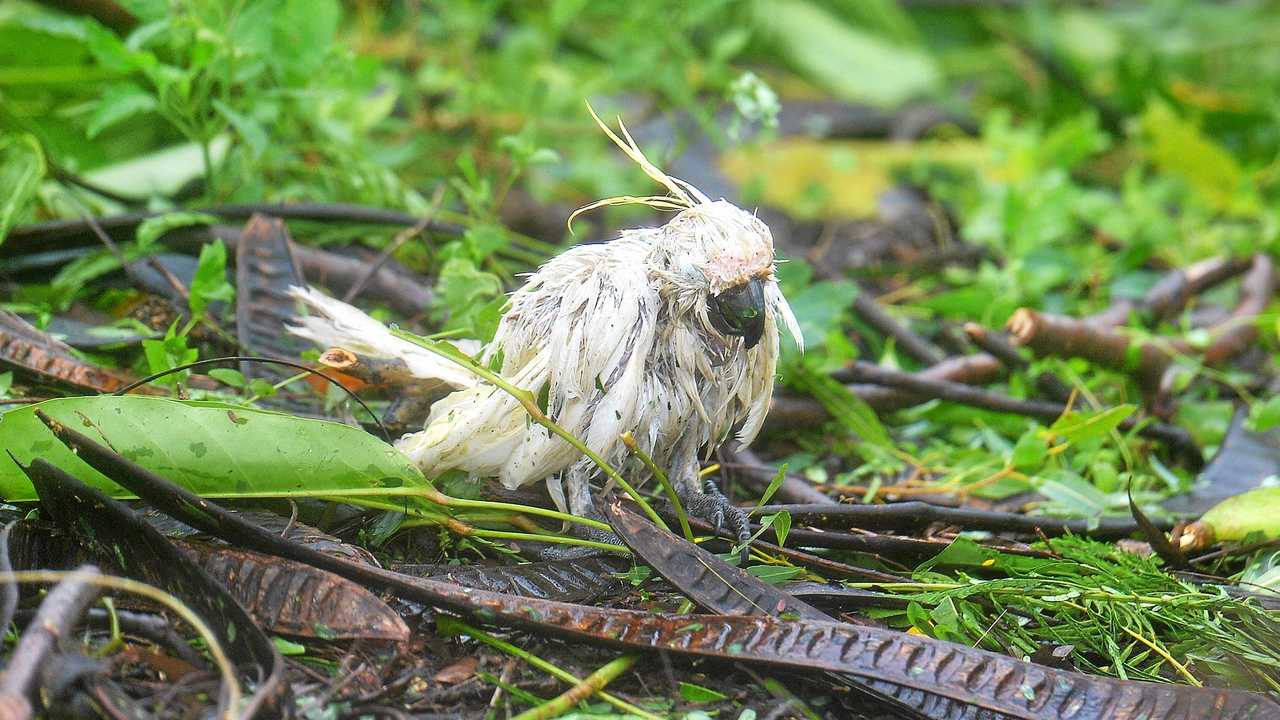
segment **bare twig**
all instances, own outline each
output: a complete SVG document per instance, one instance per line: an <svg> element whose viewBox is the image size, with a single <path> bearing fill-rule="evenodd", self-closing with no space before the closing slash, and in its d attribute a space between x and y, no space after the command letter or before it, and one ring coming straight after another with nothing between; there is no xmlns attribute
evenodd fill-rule
<svg viewBox="0 0 1280 720"><path fill-rule="evenodd" d="M769 505L761 507L760 512L789 512L794 522L829 528L856 528L897 531L918 531L936 522L971 530L1003 531L1032 534L1042 532L1050 537L1069 533L1104 538L1124 537L1140 529L1132 519L1103 519L1091 528L1089 521L1031 516L1025 514L941 506L917 501L877 505L841 504L833 506L819 505Z"/></svg>
<svg viewBox="0 0 1280 720"><path fill-rule="evenodd" d="M421 218L406 213L374 207L347 204L301 203L277 204L255 204L227 205L190 209L230 220L246 220L254 214L264 214L287 220L400 226L411 227L417 224ZM84 219L78 220L62 220L14 227L6 239L4 252L20 254L84 244L66 242L82 238L92 230ZM130 232L147 219L164 213L138 212L95 219L100 228L108 232ZM464 230L463 226L438 220L428 222L428 230L459 236Z"/></svg>
<svg viewBox="0 0 1280 720"><path fill-rule="evenodd" d="M881 571L846 564L824 557L793 548L782 547L758 538L751 543L752 548L763 553L784 558L794 565L809 568L830 577L835 576L885 582L913 582L908 578ZM702 533L714 536L724 544L718 548L716 552L728 552L736 542L736 538L726 528L721 528L718 532L706 521L694 518L690 520L692 526ZM893 563L888 557L876 557L887 563Z"/></svg>
<svg viewBox="0 0 1280 720"><path fill-rule="evenodd" d="M19 595L16 582L5 582L0 593L0 633L7 633L8 629L14 618L14 614L19 600ZM12 530L18 521L16 520L6 524L0 534L0 573L9 573L13 571L12 559L10 555L9 543Z"/></svg>
<svg viewBox="0 0 1280 720"><path fill-rule="evenodd" d="M31 717L32 709L29 699L36 688L40 672L56 649L59 641L71 632L77 622L98 594L98 586L92 583L92 578L99 575L98 568L86 564L56 585L44 599L33 621L22 634L5 670L0 676L0 705L20 711L16 714L7 716L13 720ZM25 713L20 712L25 703Z"/></svg>
<svg viewBox="0 0 1280 720"><path fill-rule="evenodd" d="M163 646L175 656L195 667L201 667L205 659L175 630L171 621L161 614L156 614L130 611L117 608L110 612L100 607L92 607L87 610L83 618L84 624L97 628L110 628L113 622L124 632L146 639L157 645ZM30 622L34 617L36 609L23 609L14 614L14 619L20 623Z"/></svg>
<svg viewBox="0 0 1280 720"><path fill-rule="evenodd" d="M1030 348L1037 356L1080 357L1104 367L1131 372L1148 392L1157 392L1175 356L1194 353L1198 350L1183 340L1138 341L1129 335L1109 328L1103 321L1112 322L1117 317L1098 316L1093 319L1081 319L1038 312L1024 307L1014 313L1008 324L1014 343ZM1268 256L1258 253L1249 262L1248 271L1241 283L1240 300L1228 319L1209 329L1212 340L1203 353L1204 364L1212 366L1222 365L1246 350L1257 337L1256 320L1275 294L1276 282L1273 264ZM1176 277L1183 279L1167 283L1169 289L1151 293L1143 304L1154 312L1166 313L1185 304L1186 288L1198 289L1205 283L1233 276L1241 261L1220 260Z"/></svg>
<svg viewBox="0 0 1280 720"><path fill-rule="evenodd" d="M721 448L722 465L729 469L755 492L762 493L776 475L777 469L766 466L752 451L742 447L731 448L726 445ZM835 504L836 501L811 486L809 482L799 475L788 472L774 496L780 500L788 502L815 504Z"/></svg>
<svg viewBox="0 0 1280 720"><path fill-rule="evenodd" d="M442 183L434 193L430 206L425 215L411 227L399 232L387 246L368 266L365 272L352 283L342 298L344 302L350 303L358 296L381 267L393 256L395 252L409 240L419 235L429 227L443 200L446 186Z"/></svg>
<svg viewBox="0 0 1280 720"><path fill-rule="evenodd" d="M882 333L894 339L898 347L918 361L932 365L942 362L947 356L944 351L891 316L879 302L861 286L853 302L853 309L863 320Z"/></svg>
<svg viewBox="0 0 1280 720"><path fill-rule="evenodd" d="M965 323L964 330L970 340L981 349L995 357L1012 371L1029 369L1030 362L1024 358L1002 333L995 332L975 323ZM1049 372L1040 372L1032 379L1038 390L1051 399L1066 403L1072 396L1072 388L1054 374Z"/></svg>
<svg viewBox="0 0 1280 720"><path fill-rule="evenodd" d="M968 356L953 357L915 373L918 377L934 380L944 380L970 384L983 384L997 380L1005 374L1004 366L993 356L984 353ZM775 395L766 422L767 429L817 427L831 416L824 406L813 398ZM881 412L888 412L927 402L932 397L896 387L856 382L856 376L852 369L844 369L832 374L842 382L855 382L847 388L874 409Z"/></svg>
<svg viewBox="0 0 1280 720"><path fill-rule="evenodd" d="M1242 353L1254 342L1258 334L1257 319L1270 302L1276 291L1276 279L1272 260L1266 254L1257 254L1252 259L1248 272L1242 279L1240 287L1240 299L1230 318L1211 330L1212 341L1204 352L1204 361L1210 365L1220 365Z"/></svg>
<svg viewBox="0 0 1280 720"><path fill-rule="evenodd" d="M861 361L855 361L852 370L859 380L903 389L921 395L995 411L1031 417L1052 423L1068 409L1059 403L1021 399L951 381L933 380L919 375L892 370ZM1179 427L1154 422L1142 423L1132 418L1128 418L1120 423L1119 428L1124 431L1135 430L1141 436L1164 443L1197 465L1203 461L1200 450L1187 432Z"/></svg>
<svg viewBox="0 0 1280 720"><path fill-rule="evenodd" d="M319 363L331 369L353 377L367 384L375 386L389 386L403 392L412 392L423 385L423 379L415 377L401 358L377 358L359 355L347 348L333 347L324 351L318 359Z"/></svg>
<svg viewBox="0 0 1280 720"><path fill-rule="evenodd" d="M108 249L120 264L127 275L136 283L142 285L133 263L127 258L121 249L104 230L92 213L70 193L66 196L76 205L84 220L93 233ZM153 255L148 255L145 259L146 263L165 280L179 297L184 300L189 299L189 291L181 281Z"/></svg>
<svg viewBox="0 0 1280 720"><path fill-rule="evenodd" d="M1134 345L1134 339L1127 334L1107 328L1083 319L1035 311L1029 308L1020 308L1011 317L1007 326L1015 345L1027 347L1040 357L1080 357L1104 367L1133 373L1144 387L1152 388L1176 355L1188 349L1185 344L1177 341L1163 342L1144 342Z"/></svg>
<svg viewBox="0 0 1280 720"><path fill-rule="evenodd" d="M1109 327L1127 324L1133 310L1137 310L1144 325L1151 327L1178 314L1192 298L1246 271L1251 266L1251 259L1246 257L1214 257L1196 263L1186 268L1175 270L1165 276L1152 287L1140 301L1122 300L1116 301L1105 311L1089 318L1090 322Z"/></svg>

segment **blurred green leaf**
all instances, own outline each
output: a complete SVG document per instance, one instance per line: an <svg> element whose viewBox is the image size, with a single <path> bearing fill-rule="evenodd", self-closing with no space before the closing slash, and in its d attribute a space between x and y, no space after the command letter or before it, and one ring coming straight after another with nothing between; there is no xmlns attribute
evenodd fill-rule
<svg viewBox="0 0 1280 720"><path fill-rule="evenodd" d="M791 566L767 565L751 565L746 568L746 572L767 583L777 585L793 580L805 572L804 568Z"/></svg>
<svg viewBox="0 0 1280 720"><path fill-rule="evenodd" d="M1111 502L1106 495L1093 485L1076 475L1068 473L1054 473L1051 477L1043 479L1037 486L1037 491L1048 499L1055 514L1096 520L1106 511Z"/></svg>
<svg viewBox="0 0 1280 720"><path fill-rule="evenodd" d="M821 281L800 289L788 289L784 287L790 305L799 325L806 344L805 352L810 359L819 356L829 334L839 329L841 319L859 291L853 283L842 281Z"/></svg>
<svg viewBox="0 0 1280 720"><path fill-rule="evenodd" d="M244 376L240 371L230 368L214 368L206 372L207 375L229 386L236 388L243 388L246 384L246 380Z"/></svg>
<svg viewBox="0 0 1280 720"><path fill-rule="evenodd" d="M226 119L249 148L254 157L261 156L268 146L269 138L265 128L253 118L239 112L220 100L214 99L211 104Z"/></svg>
<svg viewBox="0 0 1280 720"><path fill-rule="evenodd" d="M1043 465L1048 455L1048 447L1042 435L1042 430L1033 428L1028 430L1020 436L1012 452L1011 462L1015 468L1022 472L1027 473L1036 471Z"/></svg>
<svg viewBox="0 0 1280 720"><path fill-rule="evenodd" d="M466 337L489 339L496 330L497 310L505 303L500 280L493 274L482 271L469 259L456 257L446 262L441 269L438 284L441 302L440 307L448 310L446 329L462 331Z"/></svg>
<svg viewBox="0 0 1280 720"><path fill-rule="evenodd" d="M757 508L767 503L773 496L781 486L786 477L788 465L786 463L782 463L767 487L756 504Z"/></svg>
<svg viewBox="0 0 1280 720"><path fill-rule="evenodd" d="M752 5L756 26L761 34L772 40L778 53L790 61L796 69L843 99L863 101L885 106L893 106L935 92L941 84L941 73L930 55L920 48L896 44L863 29L850 26L817 5L806 0L761 0Z"/></svg>
<svg viewBox="0 0 1280 720"><path fill-rule="evenodd" d="M231 302L235 296L235 289L226 279L227 250L220 238L201 247L198 264L189 289L189 305L193 317L202 317L210 303L214 301Z"/></svg>
<svg viewBox="0 0 1280 720"><path fill-rule="evenodd" d="M0 134L0 245L4 242L10 230L25 214L45 173L45 160L39 144L35 137L26 134L17 136Z"/></svg>
<svg viewBox="0 0 1280 720"><path fill-rule="evenodd" d="M893 445L887 432L872 409L863 401L838 382L825 373L813 371L803 364L793 368L791 381L798 388L810 394L821 402L838 422L868 445L883 450L891 450Z"/></svg>
<svg viewBox="0 0 1280 720"><path fill-rule="evenodd" d="M1246 212L1256 208L1256 199L1237 160L1217 142L1203 134L1197 126L1178 116L1168 104L1160 101L1153 101L1142 115L1141 127L1149 142L1148 152L1153 163L1162 171L1183 179L1201 199L1214 209Z"/></svg>
<svg viewBox="0 0 1280 720"><path fill-rule="evenodd" d="M1253 432L1265 432L1280 425L1280 396L1273 396L1263 401L1252 404L1249 409L1248 421L1246 427Z"/></svg>
<svg viewBox="0 0 1280 720"><path fill-rule="evenodd" d="M1137 410L1136 406L1127 404L1099 411L1077 411L1068 413L1056 421L1048 428L1047 433L1075 443L1107 435Z"/></svg>
<svg viewBox="0 0 1280 720"><path fill-rule="evenodd" d="M792 524L792 520L789 511L781 511L776 513L772 524L777 540L778 546L784 546Z"/></svg>
<svg viewBox="0 0 1280 720"><path fill-rule="evenodd" d="M1280 550L1264 551L1258 553L1248 565L1241 576L1240 583L1255 592L1260 590L1275 595L1280 595Z"/></svg>
<svg viewBox="0 0 1280 720"><path fill-rule="evenodd" d="M146 219L138 226L135 235L137 245L140 251L148 251L159 238L172 230L197 225L212 225L218 221L216 217L208 214L195 212L171 212Z"/></svg>
<svg viewBox="0 0 1280 720"><path fill-rule="evenodd" d="M157 100L152 94L131 83L108 85L90 118L86 131L88 138L95 138L103 131L134 116L153 111L157 106Z"/></svg>
<svg viewBox="0 0 1280 720"><path fill-rule="evenodd" d="M142 342L149 373L161 373L195 361L199 358L199 350L189 346L187 336L177 331L178 320L174 320L163 339L149 339ZM183 380L191 373L188 369L164 375L152 382L165 385L175 385Z"/></svg>

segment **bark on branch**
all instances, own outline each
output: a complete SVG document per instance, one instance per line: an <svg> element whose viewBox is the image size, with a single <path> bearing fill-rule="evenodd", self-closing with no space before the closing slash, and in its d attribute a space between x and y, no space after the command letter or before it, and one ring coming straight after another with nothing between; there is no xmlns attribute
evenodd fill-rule
<svg viewBox="0 0 1280 720"><path fill-rule="evenodd" d="M1008 327L1014 344L1027 347L1040 357L1079 357L1104 367L1133 373L1145 390L1152 391L1159 387L1163 374L1176 356L1196 353L1198 349L1181 339L1139 341L1124 332L1109 328L1107 324L1118 319L1108 313L1089 319L1074 318L1021 308L1009 320ZM1209 329L1211 342L1203 351L1204 363L1211 366L1222 365L1246 350L1257 338L1256 320L1276 292L1276 279L1272 260L1266 254L1257 254L1248 261L1247 272L1242 280L1239 302L1227 320ZM1192 267L1167 282L1157 286L1143 304L1152 311L1163 314L1182 307L1191 293L1236 274L1242 260L1218 260Z"/></svg>

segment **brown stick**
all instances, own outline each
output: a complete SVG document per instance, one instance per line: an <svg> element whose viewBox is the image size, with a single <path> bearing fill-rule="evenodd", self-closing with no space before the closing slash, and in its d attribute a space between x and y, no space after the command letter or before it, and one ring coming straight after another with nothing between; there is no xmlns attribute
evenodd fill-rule
<svg viewBox="0 0 1280 720"><path fill-rule="evenodd" d="M1027 347L1040 357L1079 357L1104 367L1134 373L1144 387L1153 387L1175 354L1188 350L1184 342L1170 342L1164 346L1145 342L1134 347L1130 336L1082 319L1040 312L1027 308L1019 308L1008 321L1007 328L1015 345Z"/></svg>
<svg viewBox="0 0 1280 720"><path fill-rule="evenodd" d="M398 312L409 316L424 312L433 300L433 294L428 284L420 277L408 272L389 259L370 276L362 292L370 299L386 303ZM309 283L324 285L336 293L345 292L367 273L366 261L360 258L340 254L302 244L294 244L291 249ZM241 230L229 226L218 225L208 228L182 228L165 236L165 242L182 243L201 242L200 238L211 235L221 238L232 250L238 246Z"/></svg>
<svg viewBox="0 0 1280 720"><path fill-rule="evenodd" d="M1097 316L1093 321L1037 312L1028 308L1020 308L1009 320L1008 326L1015 344L1028 347L1038 356L1080 357L1105 367L1134 373L1142 385L1150 391L1159 387L1162 377L1176 355L1194 352L1195 348L1180 339L1136 344L1130 336L1104 327ZM1257 337L1256 318L1269 304L1277 289L1272 259L1261 253L1249 260L1248 272L1241 283L1240 300L1228 319L1210 330L1212 341L1202 354L1206 365L1222 365L1248 348ZM1242 261L1220 261L1185 270L1182 290L1172 289L1150 293L1147 300L1152 308L1162 308L1181 307L1189 290L1199 290L1207 283L1230 277Z"/></svg>
<svg viewBox="0 0 1280 720"><path fill-rule="evenodd" d="M988 329L975 323L965 323L964 330L971 341L981 349L995 357L1011 371L1025 370L1031 365L1008 340L1005 335ZM1066 403L1072 395L1072 388L1052 372L1042 372L1035 375L1033 381L1039 391L1049 398Z"/></svg>
<svg viewBox="0 0 1280 720"><path fill-rule="evenodd" d="M1095 324L1111 327L1127 324L1132 311L1137 310L1141 313L1144 324L1149 327L1174 316L1184 308L1191 298L1246 271L1252 262L1249 258L1214 257L1196 263L1186 268L1175 270L1158 281L1139 302L1124 300L1118 301L1105 311L1088 319Z"/></svg>
<svg viewBox="0 0 1280 720"><path fill-rule="evenodd" d="M1212 331L1213 340L1204 353L1205 363L1211 365L1219 365L1241 354L1256 340L1258 333L1256 322L1258 315L1264 311L1276 292L1276 280L1272 260L1266 254L1256 254L1252 259L1248 272L1241 281L1239 302L1229 318Z"/></svg>
<svg viewBox="0 0 1280 720"><path fill-rule="evenodd" d="M923 363L932 365L944 361L947 356L940 348L891 316L885 309L865 288L859 287L859 291L853 302L853 309L863 320L885 335L893 338L898 346L911 357Z"/></svg>
<svg viewBox="0 0 1280 720"><path fill-rule="evenodd" d="M768 466L752 452L745 448L732 449L727 447L722 447L721 452L726 467L737 476L746 481L755 492L763 492L776 475L777 470ZM834 500L815 488L804 478L788 472L775 494L776 498L784 501L811 504L836 504Z"/></svg>
<svg viewBox="0 0 1280 720"><path fill-rule="evenodd" d="M795 564L802 565L826 574L888 582L913 582L908 578L891 574L886 572L853 566L799 550L778 546L760 539L752 541L752 547L773 555L779 555L786 558ZM722 528L717 532L710 523L696 518L689 518L690 525L701 534L712 535L724 541L729 547L737 540L727 528Z"/></svg>
<svg viewBox="0 0 1280 720"><path fill-rule="evenodd" d="M419 235L428 228L433 217L437 212L444 198L445 185L441 184L435 192L425 216L414 225L399 232L375 259L370 263L365 271L348 289L342 298L343 302L351 303L367 285L374 275L394 254L397 250L409 240Z"/></svg>
<svg viewBox="0 0 1280 720"><path fill-rule="evenodd" d="M0 677L0 705L7 710L17 710L19 714L7 715L6 719L20 720L31 716L32 708L28 700L35 690L40 674L60 640L71 632L77 622L97 595L99 589L89 580L100 573L92 564L77 568L85 577L69 577L54 587L43 600L35 617L23 633L10 658L8 666ZM26 713L21 712L24 705Z"/></svg>
<svg viewBox="0 0 1280 720"><path fill-rule="evenodd" d="M345 348L333 347L323 352L318 360L324 366L351 376L371 385L403 387L406 391L423 384L423 379L414 377L403 360L398 358L386 359L363 357Z"/></svg>
<svg viewBox="0 0 1280 720"><path fill-rule="evenodd" d="M1107 538L1123 537L1137 531L1139 526L1131 519L1104 519L1091 528L1089 521L1033 516L1016 513L945 507L917 501L878 505L840 504L835 506L817 505L766 505L759 508L760 513L789 512L794 522L835 529L852 528L900 531L918 531L936 522L972 530L1004 531L1054 536L1068 533Z"/></svg>
<svg viewBox="0 0 1280 720"><path fill-rule="evenodd" d="M858 378L869 382L900 388L917 394L995 411L1032 417L1051 423L1062 415L1066 408L1060 403L1020 399L954 382L929 379L921 376L888 369L860 361L855 361L852 369ZM1129 417L1120 424L1120 429L1126 431L1136 428L1140 436L1165 443L1198 466L1203 460L1201 453L1188 433L1180 427L1158 423L1147 423L1138 427L1138 421Z"/></svg>
<svg viewBox="0 0 1280 720"><path fill-rule="evenodd" d="M995 381L1004 375L1004 366L994 357L987 354L953 357L915 373L920 377L936 380L945 380L976 385ZM766 424L768 429L817 427L831 416L820 403L812 398L781 395L774 394ZM933 398L899 388L873 384L860 383L848 385L848 389L878 412L889 412L924 403ZM836 379L846 383L856 379L851 370L841 370L832 374Z"/></svg>

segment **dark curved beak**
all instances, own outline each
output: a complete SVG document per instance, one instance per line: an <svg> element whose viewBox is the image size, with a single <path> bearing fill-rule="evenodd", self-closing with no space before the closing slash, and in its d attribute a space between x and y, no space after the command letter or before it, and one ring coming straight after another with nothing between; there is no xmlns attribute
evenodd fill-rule
<svg viewBox="0 0 1280 720"><path fill-rule="evenodd" d="M743 337L745 348L750 349L757 345L763 333L765 316L765 305L763 280L756 278L745 283L732 287L717 295L711 297L708 302L708 315L713 326L722 334Z"/></svg>

